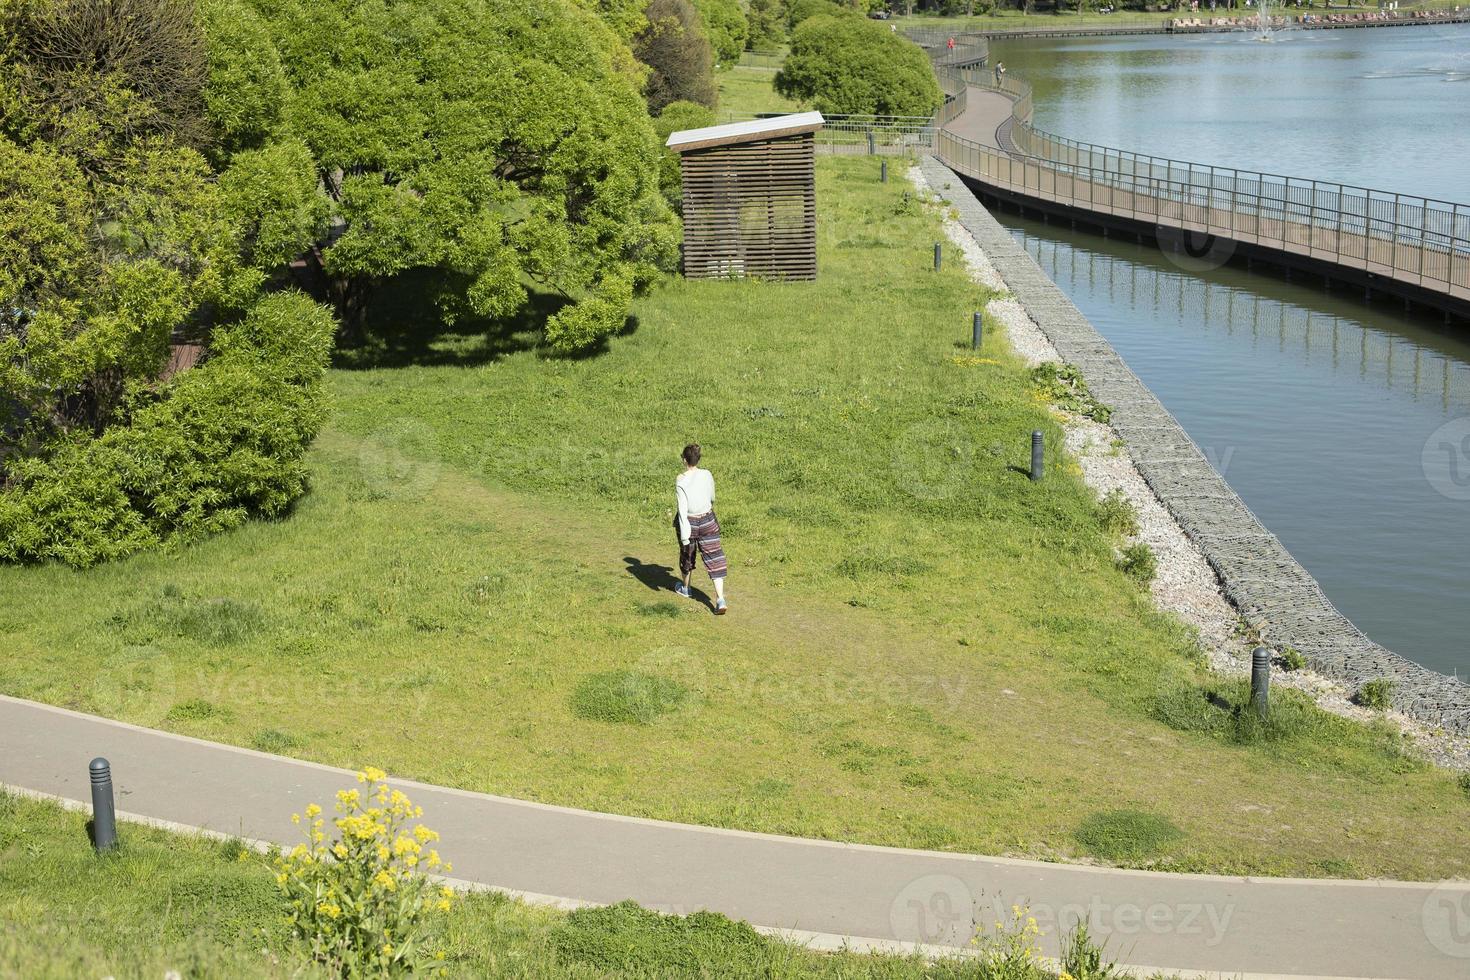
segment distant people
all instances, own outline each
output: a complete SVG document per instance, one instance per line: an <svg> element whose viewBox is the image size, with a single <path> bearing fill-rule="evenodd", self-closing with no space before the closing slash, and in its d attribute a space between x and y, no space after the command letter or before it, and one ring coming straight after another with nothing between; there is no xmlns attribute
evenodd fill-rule
<svg viewBox="0 0 1470 980"><path fill-rule="evenodd" d="M955 38L951 36L948 38L947 45L948 50L953 51L956 46Z"/></svg>
<svg viewBox="0 0 1470 980"><path fill-rule="evenodd" d="M997 87L1001 86L1006 70L1003 62L997 62L994 70L995 82Z"/></svg>
<svg viewBox="0 0 1470 980"><path fill-rule="evenodd" d="M715 490L713 475L707 470L699 467L702 451L698 444L689 444L681 452L686 469L676 478L676 498L677 508L674 524L680 542L680 569L682 581L675 586L675 592L684 597L691 597L690 578L696 565L696 552L702 560L715 588L716 596L715 615L723 615L728 611L723 585L727 572L727 560L721 545L720 528L713 509Z"/></svg>

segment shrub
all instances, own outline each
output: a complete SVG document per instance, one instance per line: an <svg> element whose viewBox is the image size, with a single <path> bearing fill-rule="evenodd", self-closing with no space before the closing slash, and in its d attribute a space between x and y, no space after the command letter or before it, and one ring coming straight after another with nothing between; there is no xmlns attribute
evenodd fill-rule
<svg viewBox="0 0 1470 980"><path fill-rule="evenodd" d="M1468 796L1470 796L1470 772L1462 772L1457 779L1457 786Z"/></svg>
<svg viewBox="0 0 1470 980"><path fill-rule="evenodd" d="M918 46L881 25L858 16L845 14L819 14L801 22L792 36L791 52L775 79L776 89L785 96L810 104L824 113L930 116L943 99L927 57Z"/></svg>
<svg viewBox="0 0 1470 980"><path fill-rule="evenodd" d="M1112 534L1124 536L1132 536L1138 533L1139 528L1137 510L1121 489L1115 488L1102 497L1097 505L1096 511L1099 523L1106 531Z"/></svg>
<svg viewBox="0 0 1470 980"><path fill-rule="evenodd" d="M1183 832L1161 815L1129 809L1121 809L1092 815L1082 822L1076 833L1076 838L1081 845L1096 856L1113 862L1137 862L1156 855L1170 843L1183 836Z"/></svg>
<svg viewBox="0 0 1470 980"><path fill-rule="evenodd" d="M575 910L552 932L549 939L559 961L567 965L582 965L603 973L644 977L693 978L728 976L752 977L769 975L770 942L746 923L734 921L718 913L703 911L686 916L662 915L627 901L612 906Z"/></svg>
<svg viewBox="0 0 1470 980"><path fill-rule="evenodd" d="M1093 396L1080 370L1075 365L1053 362L1044 362L1033 369L1031 373L1032 384L1037 393L1066 411L1106 424L1111 416L1111 409Z"/></svg>
<svg viewBox="0 0 1470 980"><path fill-rule="evenodd" d="M789 30L793 30L806 20L819 15L834 15L851 14L851 10L835 0L791 0L786 6L785 15L786 25Z"/></svg>
<svg viewBox="0 0 1470 980"><path fill-rule="evenodd" d="M1302 670L1306 665L1306 658L1301 652L1290 646L1285 646L1278 651L1276 661L1283 670L1290 671Z"/></svg>
<svg viewBox="0 0 1470 980"><path fill-rule="evenodd" d="M647 25L633 38L633 53L650 70L644 94L650 112L656 114L669 104L679 101L689 101L713 108L717 98L717 89L713 76L714 53L695 9L688 0L651 0L646 10Z"/></svg>
<svg viewBox="0 0 1470 980"><path fill-rule="evenodd" d="M1379 678L1363 683L1354 696L1353 701L1360 706L1379 711L1387 711L1392 705L1392 696L1394 683L1391 679Z"/></svg>
<svg viewBox="0 0 1470 980"><path fill-rule="evenodd" d="M1116 565L1122 572L1142 585L1147 585L1152 582L1157 572L1157 559L1151 548L1146 543L1138 542L1123 549Z"/></svg>
<svg viewBox="0 0 1470 980"><path fill-rule="evenodd" d="M671 679L630 670L621 670L589 675L583 678L574 691L571 700L572 713L583 719L615 723L648 724L660 716L677 710L689 701L689 688Z"/></svg>
<svg viewBox="0 0 1470 980"><path fill-rule="evenodd" d="M213 356L203 366L180 374L158 392L138 390L125 408L125 420L94 439L72 437L56 443L50 455L13 461L0 501L0 559L21 562L56 560L81 567L120 557L173 539L188 540L237 526L251 516L273 517L284 513L306 488L305 450L325 419L321 384L335 323L326 310L296 293L267 296L239 323L217 330Z"/></svg>
<svg viewBox="0 0 1470 980"><path fill-rule="evenodd" d="M287 920L294 938L303 944L308 954L337 976L408 976L436 959L423 947L430 914L449 911L455 894L449 887L435 889L422 870L452 871L434 849L425 850L439 835L416 821L423 813L399 790L390 790L382 771L369 768L357 774L367 790L349 789L338 792L333 822L338 834L329 844L320 805L310 804L304 813L306 841L276 859L276 882L287 903ZM293 813L293 822L302 823L303 815Z"/></svg>

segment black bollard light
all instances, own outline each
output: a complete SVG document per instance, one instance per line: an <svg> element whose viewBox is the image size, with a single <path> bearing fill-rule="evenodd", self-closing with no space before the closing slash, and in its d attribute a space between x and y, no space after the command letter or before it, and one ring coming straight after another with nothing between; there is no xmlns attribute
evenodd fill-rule
<svg viewBox="0 0 1470 980"><path fill-rule="evenodd" d="M880 160L880 183L886 183L888 179L888 168L886 159Z"/></svg>
<svg viewBox="0 0 1470 980"><path fill-rule="evenodd" d="M942 261L942 244L937 242L934 245L934 271L937 272L941 271Z"/></svg>
<svg viewBox="0 0 1470 980"><path fill-rule="evenodd" d="M1031 456L1030 479L1034 482L1042 481L1044 474L1044 436L1041 430L1034 430L1031 436Z"/></svg>
<svg viewBox="0 0 1470 980"><path fill-rule="evenodd" d="M105 758L99 757L92 760L89 766L93 813L93 840L95 849L99 852L110 850L116 846L116 830L113 787L109 762Z"/></svg>
<svg viewBox="0 0 1470 980"><path fill-rule="evenodd" d="M972 349L977 350L981 348L983 340L983 317L981 312L977 311L973 313L972 332Z"/></svg>
<svg viewBox="0 0 1470 980"><path fill-rule="evenodd" d="M1269 694L1271 651L1265 647L1256 647L1252 655L1251 684L1251 699L1258 716L1264 719L1269 713Z"/></svg>
<svg viewBox="0 0 1470 980"><path fill-rule="evenodd" d="M870 129L867 133L867 138L868 154L872 156L875 152L875 135Z"/></svg>

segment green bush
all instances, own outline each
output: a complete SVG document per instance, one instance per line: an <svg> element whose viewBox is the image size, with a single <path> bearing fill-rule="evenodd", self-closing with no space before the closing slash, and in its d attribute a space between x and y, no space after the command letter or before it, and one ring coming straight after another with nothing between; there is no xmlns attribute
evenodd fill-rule
<svg viewBox="0 0 1470 980"><path fill-rule="evenodd" d="M786 5L785 12L786 27L790 30L794 30L803 22L815 16L824 15L851 15L854 11L835 0L792 0Z"/></svg>
<svg viewBox="0 0 1470 980"><path fill-rule="evenodd" d="M1285 646L1278 651L1276 661L1283 670L1290 671L1297 671L1306 667L1306 658L1301 652L1290 646Z"/></svg>
<svg viewBox="0 0 1470 980"><path fill-rule="evenodd" d="M771 943L746 923L734 921L718 913L703 911L686 916L662 915L627 901L607 907L582 909L572 912L551 934L551 944L559 960L567 966L580 965L602 973L661 978L753 977L769 975Z"/></svg>
<svg viewBox="0 0 1470 980"><path fill-rule="evenodd" d="M786 97L810 104L823 113L930 116L943 100L927 56L918 46L882 25L850 13L832 14L822 13L802 21L793 32L790 54L775 79L776 89Z"/></svg>
<svg viewBox="0 0 1470 980"><path fill-rule="evenodd" d="M1151 548L1146 543L1138 542L1123 549L1117 564L1119 569L1131 578L1143 585L1147 585L1152 582L1157 572L1157 559Z"/></svg>
<svg viewBox="0 0 1470 980"><path fill-rule="evenodd" d="M56 443L52 453L13 461L0 500L0 561L25 562L56 560L81 567L116 558L175 539L187 540L235 527L251 516L272 517L282 515L306 488L305 450L324 420L322 381L335 324L329 312L299 294L285 293L265 297L240 323L217 330L213 354L201 367L181 373L156 393L142 388L129 401L122 420L95 439L71 437Z"/></svg>
<svg viewBox="0 0 1470 980"><path fill-rule="evenodd" d="M1090 390L1079 368L1074 365L1054 362L1044 362L1033 369L1031 375L1032 383L1037 392L1064 410L1106 424L1111 416L1111 408L1097 400Z"/></svg>
<svg viewBox="0 0 1470 980"><path fill-rule="evenodd" d="M1122 536L1132 536L1137 534L1139 529L1137 510L1121 489L1116 488L1110 491L1099 500L1096 511L1099 523L1109 533Z"/></svg>
<svg viewBox="0 0 1470 980"><path fill-rule="evenodd" d="M1076 839L1090 853L1105 860L1121 863L1134 863L1156 856L1169 844L1182 837L1183 833L1164 816L1130 809L1121 809L1095 814L1085 819L1076 832Z"/></svg>
<svg viewBox="0 0 1470 980"><path fill-rule="evenodd" d="M1391 679L1379 678L1364 683L1358 690L1353 699L1356 704L1376 711L1386 711L1391 707L1394 683Z"/></svg>

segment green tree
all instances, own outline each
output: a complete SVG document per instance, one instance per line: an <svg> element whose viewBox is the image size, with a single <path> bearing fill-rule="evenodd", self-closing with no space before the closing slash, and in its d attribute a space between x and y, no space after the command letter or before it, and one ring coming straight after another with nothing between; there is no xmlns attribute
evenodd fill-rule
<svg viewBox="0 0 1470 980"><path fill-rule="evenodd" d="M0 128L25 144L40 139L72 158L86 173L95 174L118 162L136 140L163 136L181 145L202 147L210 137L202 91L207 72L205 42L190 0L8 0L0 6Z"/></svg>
<svg viewBox="0 0 1470 980"><path fill-rule="evenodd" d="M785 7L788 30L793 31L806 20L819 15L836 15L854 12L835 0L790 0Z"/></svg>
<svg viewBox="0 0 1470 980"><path fill-rule="evenodd" d="M676 228L657 188L658 149L636 83L623 66L628 50L595 15L560 0L529 7L478 0L420 0L414 4L368 5L346 0L255 0L269 25L290 84L289 127L309 148L330 206L330 234L316 243L312 255L343 321L358 334L365 329L370 301L381 288L403 283L411 272L434 284L427 299L447 324L469 317L492 322L511 320L528 305L530 288L563 294L574 301L547 324L547 337L559 351L588 346L619 328L628 311L626 290L649 284L676 256Z"/></svg>
<svg viewBox="0 0 1470 980"><path fill-rule="evenodd" d="M784 43L787 35L786 24L786 11L782 0L750 0L747 10L747 21L748 25L747 50L769 50Z"/></svg>
<svg viewBox="0 0 1470 980"><path fill-rule="evenodd" d="M927 58L921 48L879 24L854 15L817 15L802 22L792 36L791 53L774 80L777 90L788 97L809 103L824 113L928 116L938 107L943 98Z"/></svg>
<svg viewBox="0 0 1470 980"><path fill-rule="evenodd" d="M674 101L690 101L713 108L717 98L717 89L713 76L713 51L697 12L688 0L651 0L646 11L647 24L632 41L635 57L650 68L645 94L649 111L655 114Z"/></svg>
<svg viewBox="0 0 1470 980"><path fill-rule="evenodd" d="M661 144L665 143L671 134L678 131L707 127L715 124L715 114L708 107L687 101L669 103L655 121L655 130ZM672 208L682 213L681 192L682 188L680 154L665 148L660 168L660 187Z"/></svg>
<svg viewBox="0 0 1470 980"><path fill-rule="evenodd" d="M700 16L719 67L727 70L738 63L741 53L745 48L749 27L746 13L739 0L694 0L694 5Z"/></svg>

